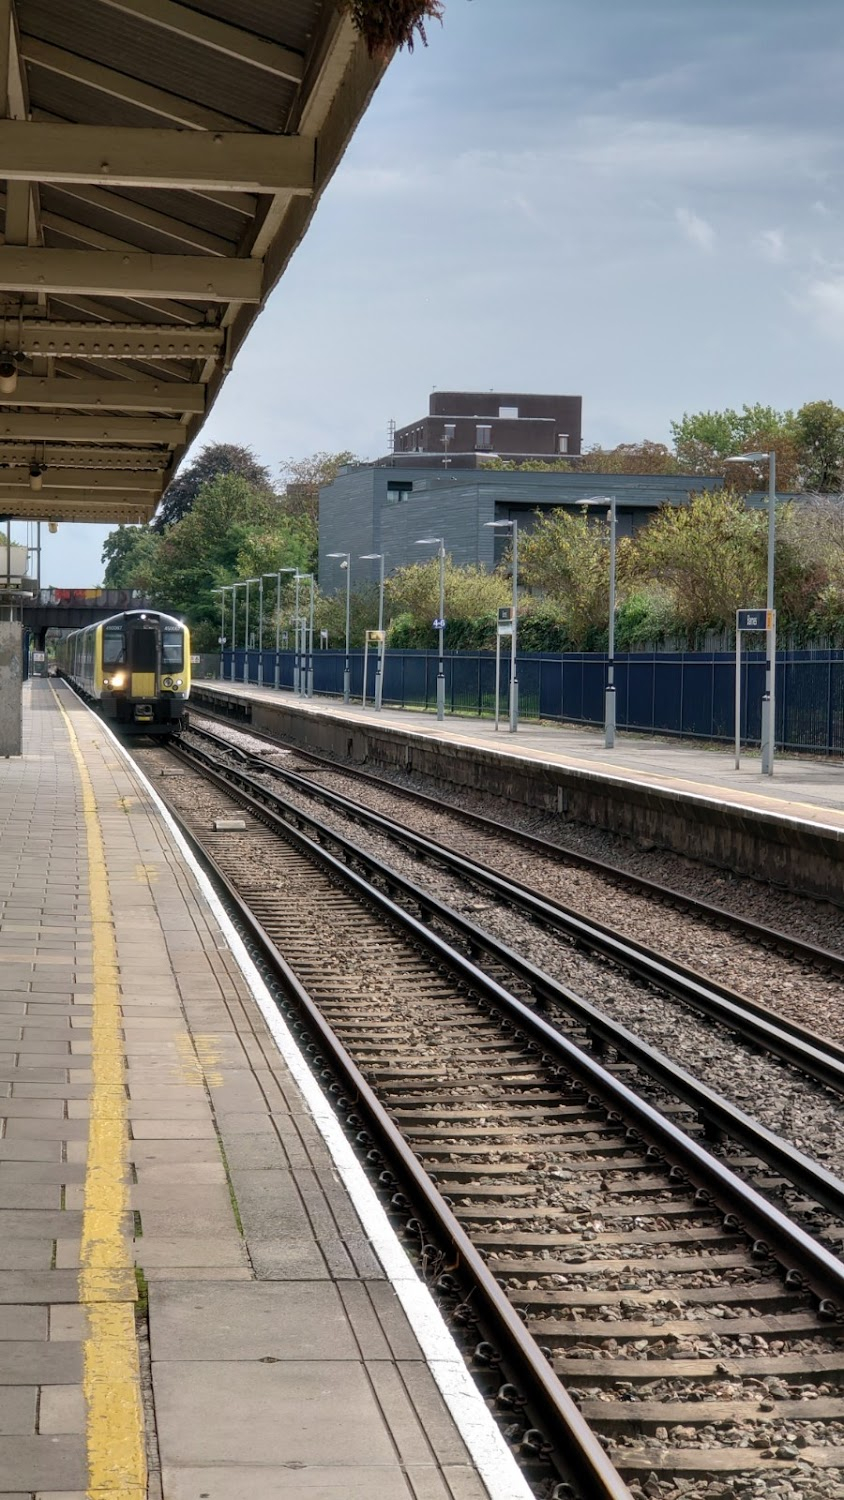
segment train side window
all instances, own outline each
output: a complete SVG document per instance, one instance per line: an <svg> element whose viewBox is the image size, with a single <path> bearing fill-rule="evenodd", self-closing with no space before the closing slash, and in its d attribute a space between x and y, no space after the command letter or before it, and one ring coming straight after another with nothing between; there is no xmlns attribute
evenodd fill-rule
<svg viewBox="0 0 844 1500"><path fill-rule="evenodd" d="M103 666L116 666L124 663L126 658L126 644L125 635L122 628L111 626L105 628L103 634Z"/></svg>
<svg viewBox="0 0 844 1500"><path fill-rule="evenodd" d="M173 670L181 670L184 665L184 635L181 630L171 629L164 629L162 639L162 665L164 669Z"/></svg>

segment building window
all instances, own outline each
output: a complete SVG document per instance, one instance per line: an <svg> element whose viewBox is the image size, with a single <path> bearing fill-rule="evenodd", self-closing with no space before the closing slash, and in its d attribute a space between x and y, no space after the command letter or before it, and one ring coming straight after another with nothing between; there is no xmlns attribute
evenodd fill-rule
<svg viewBox="0 0 844 1500"><path fill-rule="evenodd" d="M518 419L519 415L519 408L516 406L500 406L498 415L500 419Z"/></svg>
<svg viewBox="0 0 844 1500"><path fill-rule="evenodd" d="M476 440L475 445L476 449L485 450L491 449L492 430L491 425L479 424L476 427Z"/></svg>
<svg viewBox="0 0 844 1500"><path fill-rule="evenodd" d="M456 423L445 423L443 430L443 438L449 442L453 442L456 434Z"/></svg>
<svg viewBox="0 0 844 1500"><path fill-rule="evenodd" d="M558 452L562 454L568 453L568 434L558 434Z"/></svg>

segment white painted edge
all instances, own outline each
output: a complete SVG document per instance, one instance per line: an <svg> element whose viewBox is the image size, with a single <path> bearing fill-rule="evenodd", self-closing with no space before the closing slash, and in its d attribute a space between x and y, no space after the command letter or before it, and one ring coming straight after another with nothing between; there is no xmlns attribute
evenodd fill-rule
<svg viewBox="0 0 844 1500"><path fill-rule="evenodd" d="M212 912L278 1048L296 1082L364 1228L367 1238L404 1310L447 1407L492 1500L534 1500L534 1496L485 1403L428 1288L414 1269L327 1099L314 1078L294 1038L209 879L158 793L107 724L79 699L111 741L156 808Z"/></svg>

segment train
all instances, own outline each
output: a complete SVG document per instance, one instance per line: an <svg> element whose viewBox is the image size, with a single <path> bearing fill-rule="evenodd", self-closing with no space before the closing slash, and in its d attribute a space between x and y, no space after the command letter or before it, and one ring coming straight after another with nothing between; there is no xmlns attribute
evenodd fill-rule
<svg viewBox="0 0 844 1500"><path fill-rule="evenodd" d="M190 640L188 628L174 616L150 610L128 610L63 636L57 645L56 662L59 675L67 679L87 700L96 704L101 714L124 732L168 738L187 726L191 675Z"/></svg>

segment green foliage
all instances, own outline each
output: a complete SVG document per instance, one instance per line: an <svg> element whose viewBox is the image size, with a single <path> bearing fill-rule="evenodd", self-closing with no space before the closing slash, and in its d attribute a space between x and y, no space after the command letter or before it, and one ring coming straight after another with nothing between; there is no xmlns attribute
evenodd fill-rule
<svg viewBox="0 0 844 1500"><path fill-rule="evenodd" d="M148 590L152 588L160 537L148 527L121 525L104 539L102 561L106 565L102 585L107 588Z"/></svg>
<svg viewBox="0 0 844 1500"><path fill-rule="evenodd" d="M667 591L656 586L635 588L622 601L616 614L616 648L620 651L627 651L638 646L662 643L677 631L677 620L672 597Z"/></svg>
<svg viewBox="0 0 844 1500"><path fill-rule="evenodd" d="M510 602L512 586L502 572L489 572L478 565L458 567L447 556L445 571L445 615L447 622L445 640L449 649L467 649L494 636L498 609ZM391 617L408 617L416 623L412 629L404 622L401 627L405 645L421 648L434 646L437 638L432 623L439 613L439 559L435 558L397 570L386 582L385 593ZM393 642L396 635L391 627L389 640Z"/></svg>
<svg viewBox="0 0 844 1500"><path fill-rule="evenodd" d="M663 506L654 519L638 534L635 552L635 570L642 579L657 581L670 595L678 628L690 634L733 625L736 609L764 602L766 569L766 517L763 511L749 510L740 496L731 491L695 493L686 507Z"/></svg>
<svg viewBox="0 0 844 1500"><path fill-rule="evenodd" d="M823 493L840 492L844 486L844 412L829 400L806 403L797 414L795 426L803 470L801 476L801 489Z"/></svg>
<svg viewBox="0 0 844 1500"><path fill-rule="evenodd" d="M193 506L203 486L222 475L238 475L253 489L273 493L269 470L257 461L251 449L231 444L209 444L202 449L195 460L186 468L180 471L165 491L152 527L161 533L185 518Z"/></svg>
<svg viewBox="0 0 844 1500"><path fill-rule="evenodd" d="M361 462L351 451L345 450L334 454L322 451L300 460L289 458L281 465L281 475L286 487L282 502L283 507L288 514L309 519L316 527L318 520L320 488L334 481L341 468Z"/></svg>
<svg viewBox="0 0 844 1500"><path fill-rule="evenodd" d="M525 585L544 594L556 606L574 650L589 649L590 642L606 630L609 611L609 525L607 519L555 510L541 514L535 528L520 541L520 575ZM630 542L622 538L618 543L617 578L623 583L629 564Z"/></svg>

